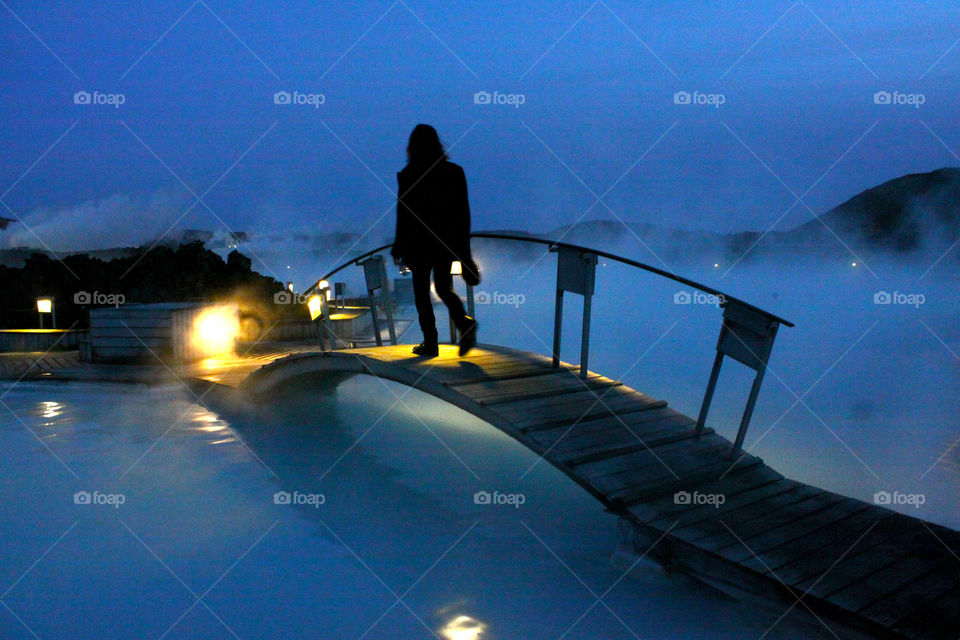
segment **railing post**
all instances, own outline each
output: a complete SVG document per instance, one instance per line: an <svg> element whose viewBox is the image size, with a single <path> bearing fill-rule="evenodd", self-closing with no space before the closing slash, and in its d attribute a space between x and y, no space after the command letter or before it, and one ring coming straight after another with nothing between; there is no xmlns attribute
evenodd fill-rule
<svg viewBox="0 0 960 640"><path fill-rule="evenodd" d="M716 348L717 352L696 427L696 433L698 438L703 429L724 356L728 356L755 370L756 373L735 440L729 455L732 458L741 451L747 429L749 425L779 325L779 321L769 316L747 308L743 305L727 299L722 304L724 312L721 330Z"/></svg>
<svg viewBox="0 0 960 640"><path fill-rule="evenodd" d="M714 362L697 422L696 429L696 435L698 439L702 432L709 409L722 364L723 357L723 353L718 350L716 354Z"/></svg>
<svg viewBox="0 0 960 640"><path fill-rule="evenodd" d="M584 299L581 345L580 378L587 378L589 348L591 303L594 290L596 267L599 257L594 253L567 246L561 245L553 249L558 253L557 284L557 299L555 317L553 366L559 366L560 338L563 291L569 291L582 295Z"/></svg>
<svg viewBox="0 0 960 640"><path fill-rule="evenodd" d="M379 260L381 272L381 280L382 284L381 291L381 298L385 312L387 321L389 338L392 345L396 345L397 341L396 332L392 312L392 305L389 294L389 281L386 270L386 261L382 258Z"/></svg>
<svg viewBox="0 0 960 640"><path fill-rule="evenodd" d="M555 307L554 332L552 359L552 363L555 368L559 367L560 358L559 358L561 343L562 322L563 302L563 289L558 286L556 290Z"/></svg>
<svg viewBox="0 0 960 640"><path fill-rule="evenodd" d="M380 255L373 255L357 264L363 267L372 319L374 335L377 346L382 346L377 310L375 302L374 293L378 288L381 292L381 297L387 318L389 335L392 344L396 344L396 337L386 282L386 273L384 257Z"/></svg>
<svg viewBox="0 0 960 640"><path fill-rule="evenodd" d="M581 345L580 372L580 378L587 379L588 369L589 341L590 333L590 326L592 303L592 294L588 293L584 297Z"/></svg>

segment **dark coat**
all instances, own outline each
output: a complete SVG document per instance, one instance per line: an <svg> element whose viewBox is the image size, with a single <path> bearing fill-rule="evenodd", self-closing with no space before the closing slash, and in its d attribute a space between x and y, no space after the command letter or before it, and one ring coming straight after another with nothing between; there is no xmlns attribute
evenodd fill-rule
<svg viewBox="0 0 960 640"><path fill-rule="evenodd" d="M470 260L470 214L465 174L459 165L446 161L442 161L427 170L407 166L397 174L398 186L397 220L395 239L391 254L411 265L421 261L444 259L465 261Z"/></svg>

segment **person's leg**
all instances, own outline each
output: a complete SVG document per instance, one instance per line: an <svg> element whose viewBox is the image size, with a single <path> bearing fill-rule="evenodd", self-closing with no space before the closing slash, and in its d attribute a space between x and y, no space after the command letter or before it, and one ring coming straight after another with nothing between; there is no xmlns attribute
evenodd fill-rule
<svg viewBox="0 0 960 640"><path fill-rule="evenodd" d="M430 275L432 266L428 262L423 264L411 265L411 271L415 304L418 314L419 322L423 336L423 342L427 344L436 345L438 341L438 335L430 290Z"/></svg>
<svg viewBox="0 0 960 640"><path fill-rule="evenodd" d="M448 309L456 327L462 332L470 327L471 323L467 318L463 304L461 300L454 290L452 277L450 273L451 261L443 259L434 260L433 271L434 286L438 295Z"/></svg>
<svg viewBox="0 0 960 640"><path fill-rule="evenodd" d="M459 348L459 355L464 357L476 345L477 331L477 322L472 318L466 315L463 304L453 288L453 280L450 274L451 260L439 260L434 263L434 285L437 292L447 307L454 322L460 333Z"/></svg>

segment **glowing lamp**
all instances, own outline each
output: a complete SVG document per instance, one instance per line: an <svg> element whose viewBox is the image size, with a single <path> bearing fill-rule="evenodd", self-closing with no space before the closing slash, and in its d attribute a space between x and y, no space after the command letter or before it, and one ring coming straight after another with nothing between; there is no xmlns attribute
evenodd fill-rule
<svg viewBox="0 0 960 640"><path fill-rule="evenodd" d="M193 322L192 340L195 348L209 357L227 356L233 353L235 340L239 334L239 325L235 310L227 306L219 305L204 309L198 313Z"/></svg>
<svg viewBox="0 0 960 640"><path fill-rule="evenodd" d="M454 261L451 263L451 267L450 274L453 275L462 275L462 265L460 261Z"/></svg>
<svg viewBox="0 0 960 640"><path fill-rule="evenodd" d="M325 296L328 301L332 298L333 295L331 289L329 282L326 280L320 280L317 285L317 290L323 292L325 291Z"/></svg>
<svg viewBox="0 0 960 640"><path fill-rule="evenodd" d="M291 292L295 291L294 290L294 285L292 281L288 281L286 284L286 288Z"/></svg>
<svg viewBox="0 0 960 640"><path fill-rule="evenodd" d="M39 325L40 329L43 329L44 322L43 320L44 314L51 314L51 322L52 328L56 329L56 319L53 302L53 298L49 297L41 297L36 299L36 302L39 320Z"/></svg>

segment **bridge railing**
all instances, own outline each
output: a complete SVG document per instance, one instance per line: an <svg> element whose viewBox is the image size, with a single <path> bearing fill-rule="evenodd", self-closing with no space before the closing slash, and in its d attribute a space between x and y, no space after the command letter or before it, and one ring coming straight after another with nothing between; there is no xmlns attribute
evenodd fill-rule
<svg viewBox="0 0 960 640"><path fill-rule="evenodd" d="M574 244L533 237L496 233L478 232L471 234L472 238L519 242L544 245L557 256L557 271L555 293L554 331L552 351L553 365L559 367L560 359L564 292L582 295L583 303L579 372L582 378L587 377L590 342L590 319L598 258L613 261L660 276L716 297L720 302L723 313L714 361L697 421L696 434L702 433L725 355L755 370L755 375L730 456L740 452L749 425L778 329L782 325L794 327L790 321L710 286L650 265L605 251ZM369 303L373 317L375 339L378 345L382 344L374 296L378 290L386 313L391 343L397 343L387 293L388 285L384 258L380 254L393 246L386 244L349 260L325 274L306 293L307 297L317 293L324 302L330 279L338 273L353 265L363 267ZM468 314L474 315L473 288L467 285ZM325 304L319 316L322 325L327 313ZM320 328L321 342L326 329Z"/></svg>

